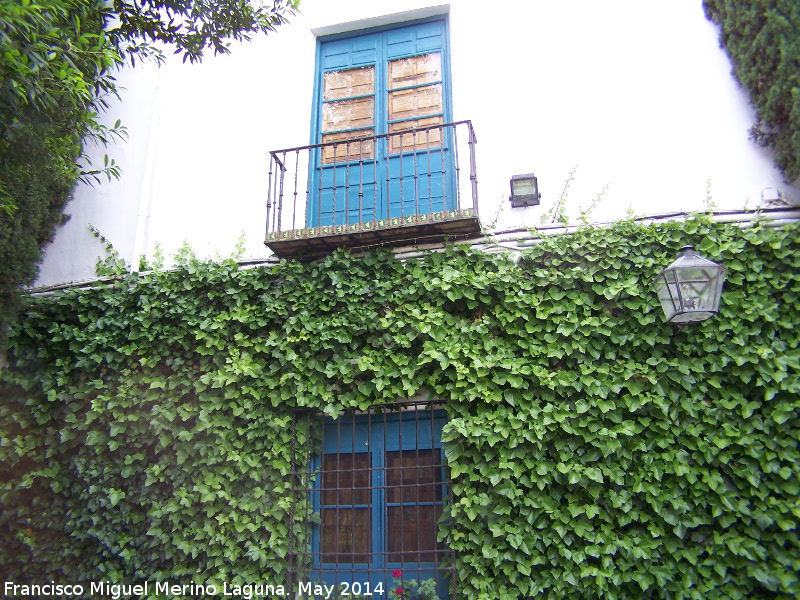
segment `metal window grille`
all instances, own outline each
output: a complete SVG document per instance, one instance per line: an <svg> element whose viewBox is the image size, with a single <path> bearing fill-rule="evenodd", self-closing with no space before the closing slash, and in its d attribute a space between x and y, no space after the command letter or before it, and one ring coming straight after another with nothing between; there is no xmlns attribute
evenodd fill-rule
<svg viewBox="0 0 800 600"><path fill-rule="evenodd" d="M457 586L453 556L447 545L449 527L443 515L453 498L440 437L446 417L440 402L411 402L375 406L371 412L346 414L335 420L310 412L295 412L292 424L291 477L292 502L290 516L294 524L289 533L289 585L301 597L311 597L309 584L338 585L340 592L369 595L387 600L393 597L398 583L413 592L412 580L419 584L433 579L440 600L455 596Z"/></svg>

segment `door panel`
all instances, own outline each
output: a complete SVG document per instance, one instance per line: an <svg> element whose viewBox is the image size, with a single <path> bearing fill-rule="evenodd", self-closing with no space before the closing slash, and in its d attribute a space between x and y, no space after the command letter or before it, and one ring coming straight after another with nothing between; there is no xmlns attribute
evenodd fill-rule
<svg viewBox="0 0 800 600"><path fill-rule="evenodd" d="M370 34L352 38L327 42L321 45L321 59L322 67L325 72L350 67L365 65L374 65L378 60L381 49L381 34Z"/></svg>
<svg viewBox="0 0 800 600"><path fill-rule="evenodd" d="M425 53L431 51L440 50L445 46L444 41L445 36L443 21L434 21L413 26L386 32L386 55L388 59Z"/></svg>
<svg viewBox="0 0 800 600"><path fill-rule="evenodd" d="M309 199L306 227L341 225L456 209L453 160L448 138L441 129L376 139L370 137L425 126L443 124L450 119L449 94L447 79L446 26L442 19L386 31L321 43L321 57L317 85L316 143L342 142L313 151L309 179Z"/></svg>

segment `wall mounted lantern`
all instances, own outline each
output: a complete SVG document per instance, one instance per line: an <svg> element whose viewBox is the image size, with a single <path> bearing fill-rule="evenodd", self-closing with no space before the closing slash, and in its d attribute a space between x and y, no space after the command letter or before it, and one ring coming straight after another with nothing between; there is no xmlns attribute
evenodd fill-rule
<svg viewBox="0 0 800 600"><path fill-rule="evenodd" d="M699 255L690 244L681 248L677 259L668 267L659 273L654 282L654 286L668 323L680 326L705 321L718 312L726 268Z"/></svg>
<svg viewBox="0 0 800 600"><path fill-rule="evenodd" d="M538 190L538 185L537 178L532 174L516 175L512 176L510 183L511 187L511 193L510 200L512 207L524 207L538 205L541 197L541 195Z"/></svg>

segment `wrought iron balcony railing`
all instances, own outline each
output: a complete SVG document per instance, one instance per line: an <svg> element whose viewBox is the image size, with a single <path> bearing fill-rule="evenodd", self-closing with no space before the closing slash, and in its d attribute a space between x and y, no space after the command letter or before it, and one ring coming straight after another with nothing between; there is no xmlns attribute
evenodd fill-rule
<svg viewBox="0 0 800 600"><path fill-rule="evenodd" d="M367 137L346 137L348 133L336 134L334 141L271 152L267 209L267 233L265 243L280 257L315 257L339 247L367 247L373 245L407 243L472 237L479 233L475 146L476 138L470 120L400 130L403 123L394 124L395 131Z"/></svg>

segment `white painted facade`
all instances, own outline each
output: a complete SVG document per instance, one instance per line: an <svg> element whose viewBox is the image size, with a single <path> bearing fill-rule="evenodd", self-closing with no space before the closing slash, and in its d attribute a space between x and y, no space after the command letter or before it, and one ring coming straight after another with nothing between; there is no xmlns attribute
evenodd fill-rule
<svg viewBox="0 0 800 600"><path fill-rule="evenodd" d="M37 286L91 279L103 246L89 231L89 222L101 231L130 265L141 254L151 258L158 242L169 260L186 240L200 257L229 256L243 230L246 238L245 258L260 259L270 256L264 245L269 151L309 144L316 36L441 13L449 14L453 120L472 120L476 133L480 215L484 226L496 220L496 231L539 225L541 216L559 199L570 171L579 165L568 191L567 212L574 217L608 185L607 191L592 215L597 220L621 219L629 210L644 215L704 208L709 194L718 209L753 208L779 192L789 203L800 203L800 187L785 185L769 154L747 138L755 113L731 74L731 64L718 42L718 30L703 14L701 0L675 2L511 0L490 6L471 0L452 0L447 4L421 0L302 0L300 13L274 34L233 47L230 56L209 56L199 65L183 64L179 56L170 57L165 66L140 65L119 74L122 102L113 106L107 120L123 119L130 140L107 150L123 168L122 180L78 188L66 211L72 216L46 251ZM534 172L543 198L539 207L511 209L508 199L510 176Z"/></svg>

